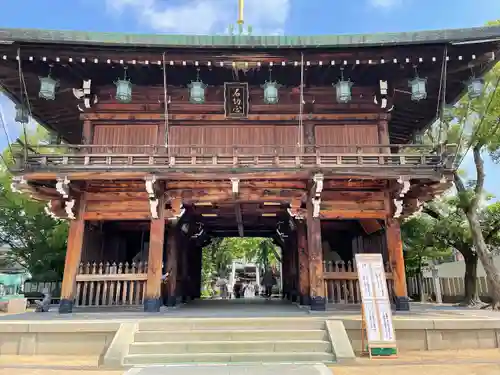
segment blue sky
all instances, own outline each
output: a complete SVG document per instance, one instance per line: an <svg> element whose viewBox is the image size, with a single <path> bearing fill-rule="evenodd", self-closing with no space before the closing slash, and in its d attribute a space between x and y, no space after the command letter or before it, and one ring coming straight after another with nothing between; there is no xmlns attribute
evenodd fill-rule
<svg viewBox="0 0 500 375"><path fill-rule="evenodd" d="M365 33L472 27L483 25L487 20L500 19L500 0L298 0L245 0L245 22L254 26L254 34L326 34ZM57 29L141 33L165 33L224 34L228 25L234 23L236 18L237 0L53 0L47 1L18 0L1 2L0 27ZM500 197L500 167L487 160L487 189ZM21 129L12 121L13 107L5 98L0 98L11 138L16 137ZM471 171L472 162L468 157L463 165ZM5 144L5 136L0 133L0 147Z"/></svg>

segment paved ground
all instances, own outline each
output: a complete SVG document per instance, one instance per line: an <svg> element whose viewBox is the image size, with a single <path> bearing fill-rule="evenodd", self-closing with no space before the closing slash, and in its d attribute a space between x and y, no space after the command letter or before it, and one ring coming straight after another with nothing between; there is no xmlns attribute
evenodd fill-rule
<svg viewBox="0 0 500 375"><path fill-rule="evenodd" d="M126 320L130 319L165 318L220 318L235 317L239 318L252 317L306 317L310 316L307 310L299 307L295 304L279 299L268 301L264 299L257 298L253 299L213 300L201 300L193 301L187 304L172 308L163 307L159 313L145 313L142 307L134 307L130 308L116 307L81 308L75 309L75 313L59 315L55 306L52 311L45 313L39 313L29 312L22 314L0 316L0 322L7 320L54 320L56 321L78 319L76 320L87 319L112 320L121 319Z"/></svg>
<svg viewBox="0 0 500 375"><path fill-rule="evenodd" d="M309 316L328 317L339 319L361 319L360 305L336 305L325 312L311 312L307 309L301 308L296 305L279 299L268 301L264 299L257 298L255 299L211 300L198 300L173 308L162 308L161 313L144 313L142 306L129 308L119 307L77 308L73 314L59 315L55 306L49 313L39 313L29 312L22 314L5 315L0 314L0 321L27 320L110 320L128 320L154 318L223 318L234 317L238 318L253 317L305 317ZM500 313L489 310L482 310L456 307L452 305L441 305L421 303L412 303L410 312L394 312L394 319L438 319L463 318L500 319Z"/></svg>
<svg viewBox="0 0 500 375"><path fill-rule="evenodd" d="M395 359L378 359L358 358L355 363L339 364L330 367L330 371L335 375L393 375L395 372L406 375L451 375L500 375L500 349L484 349L480 350L443 351L421 352L405 352ZM15 362L0 362L0 375L124 375L124 371L111 371L99 370L95 367L86 369L80 367L86 365L91 366L95 361L86 362L77 358L69 358L62 362L57 357L47 358L38 358L38 365L34 365L32 361L17 357ZM137 372L129 375L183 375L187 372L174 372L174 367L167 368L155 369L162 372ZM239 374L259 375L268 373L251 372L226 373L199 367L204 370L202 375L212 375L211 371L216 375ZM324 375L315 367L305 374L315 375ZM298 375L302 372L290 372L286 371L285 374ZM275 367L273 374L281 374ZM198 374L190 370L189 374ZM253 370L257 368L246 367ZM294 371L304 370L299 368ZM76 367L66 367L71 365Z"/></svg>

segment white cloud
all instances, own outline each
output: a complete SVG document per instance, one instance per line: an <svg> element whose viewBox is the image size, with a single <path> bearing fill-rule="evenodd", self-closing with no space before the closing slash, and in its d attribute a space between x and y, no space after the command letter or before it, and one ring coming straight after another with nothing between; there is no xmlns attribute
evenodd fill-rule
<svg viewBox="0 0 500 375"><path fill-rule="evenodd" d="M402 4L402 0L368 0L369 4L373 7L386 9L390 9Z"/></svg>
<svg viewBox="0 0 500 375"><path fill-rule="evenodd" d="M169 2L160 0L106 0L108 11L113 12L128 13L137 17L140 23L148 26L156 31L168 33L199 34L209 34L224 33L230 24L235 24L237 19L237 0L186 0ZM254 35L265 34L282 34L289 14L291 0L246 0L244 14L245 25L252 25Z"/></svg>

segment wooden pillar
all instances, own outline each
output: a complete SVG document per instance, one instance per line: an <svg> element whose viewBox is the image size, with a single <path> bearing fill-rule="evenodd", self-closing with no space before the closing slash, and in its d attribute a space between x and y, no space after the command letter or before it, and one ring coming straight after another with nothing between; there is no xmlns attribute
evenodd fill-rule
<svg viewBox="0 0 500 375"><path fill-rule="evenodd" d="M83 124L82 133L82 144L92 144L93 142L93 128L92 124L90 120L84 120ZM92 149L87 149L83 152L88 152Z"/></svg>
<svg viewBox="0 0 500 375"><path fill-rule="evenodd" d="M195 260L193 268L195 269L193 271L195 276L193 284L194 284L194 294L193 298L200 298L201 296L202 280L202 247L195 245L194 251L194 255L193 255Z"/></svg>
<svg viewBox="0 0 500 375"><path fill-rule="evenodd" d="M323 255L322 248L321 225L320 217L314 217L313 212L314 210L312 200L313 199L309 198L306 205L307 211L307 237L309 257L310 298L311 310L324 311L326 307L325 291L323 277Z"/></svg>
<svg viewBox="0 0 500 375"><path fill-rule="evenodd" d="M180 244L179 248L180 252L181 268L181 302L185 303L189 301L190 291L190 268L189 255L190 257L189 250L190 252L189 245L189 238L184 235L185 234L180 233Z"/></svg>
<svg viewBox="0 0 500 375"><path fill-rule="evenodd" d="M290 298L292 302L297 302L298 292L298 264L297 260L298 258L298 254L297 239L296 232L292 232L294 233L290 233L289 240L290 262L290 270L291 290L291 294Z"/></svg>
<svg viewBox="0 0 500 375"><path fill-rule="evenodd" d="M165 199L163 195L159 199L158 219L152 219L150 226L150 236L148 258L147 279L144 300L144 311L149 312L159 312L162 302L161 284L163 256L164 252L165 230L165 210L160 208L165 207Z"/></svg>
<svg viewBox="0 0 500 375"><path fill-rule="evenodd" d="M282 279L283 277L282 286L283 284L282 297L284 299L288 299L289 297L290 288L289 269L289 248L288 248L286 239L284 240L281 247L282 273Z"/></svg>
<svg viewBox="0 0 500 375"><path fill-rule="evenodd" d="M297 235L298 251L299 295L299 303L302 305L310 305L310 300L309 298L310 292L309 263L308 246L306 234L306 227L305 222L301 221L297 221Z"/></svg>
<svg viewBox="0 0 500 375"><path fill-rule="evenodd" d="M86 206L85 196L83 194L78 201L78 211L75 219L70 221L64 270L63 279L61 289L61 298L59 306L59 313L63 314L72 312L75 298L76 296L76 278L81 258L85 228L85 221L83 218Z"/></svg>
<svg viewBox="0 0 500 375"><path fill-rule="evenodd" d="M399 222L394 219L388 219L386 223L386 238L388 254L394 277L394 290L396 301L396 310L401 311L409 311L410 308L407 294L407 290L405 268L401 235Z"/></svg>
<svg viewBox="0 0 500 375"><path fill-rule="evenodd" d="M177 289L178 267L178 260L177 237L177 231L175 226L171 225L168 229L167 236L167 271L169 274L167 285L167 306L175 306L177 302Z"/></svg>

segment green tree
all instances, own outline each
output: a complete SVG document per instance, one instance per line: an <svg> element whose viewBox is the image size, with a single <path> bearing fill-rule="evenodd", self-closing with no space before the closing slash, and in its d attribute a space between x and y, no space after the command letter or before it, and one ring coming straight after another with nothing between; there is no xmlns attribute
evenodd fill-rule
<svg viewBox="0 0 500 375"><path fill-rule="evenodd" d="M438 260L450 256L452 252L451 248L440 241L437 241L435 235L437 227L437 222L432 218L425 214L420 214L412 217L405 221L401 227L404 250L406 271L409 276L421 276L423 268L431 264L434 260Z"/></svg>
<svg viewBox="0 0 500 375"><path fill-rule="evenodd" d="M227 275L234 260L241 260L249 262L254 262L262 266L273 265L281 261L277 247L270 238L250 237L246 237L242 238L236 237L228 238L214 238L208 245L203 248L203 255L202 278L204 286L208 286L217 275Z"/></svg>
<svg viewBox="0 0 500 375"><path fill-rule="evenodd" d="M43 280L60 280L63 272L66 247L68 224L62 220L56 220L46 215L44 207L46 202L35 201L25 194L16 193L11 190L12 177L5 167L0 172L0 245L6 245L10 247L6 261L19 264L32 274L34 279ZM39 127L28 133L29 144L36 144L46 139L49 135L43 128ZM3 154L7 163L13 163L9 148ZM19 152L19 148L14 148L14 152Z"/></svg>
<svg viewBox="0 0 500 375"><path fill-rule="evenodd" d="M500 65L497 64L485 78L486 85L482 96L471 101L463 99L457 107L458 114L465 112L463 126L469 126L471 131L464 139L465 147L463 155L471 150L475 168L475 180L465 181L457 171L454 175L454 182L457 190L458 206L464 213L468 223L475 251L485 270L493 309L500 310L500 272L495 266L491 249L487 244L481 223L481 206L486 194L484 187L486 172L484 166L484 154L489 151L494 156L500 151Z"/></svg>
<svg viewBox="0 0 500 375"><path fill-rule="evenodd" d="M484 90L479 97L472 99L468 96L464 96L455 106L453 119L449 122L439 122L427 132L425 139L434 143L438 143L442 140L449 143L456 143L458 147L453 181L457 192L455 206L464 217L469 231L462 232L470 235L471 247L463 241L464 256L467 264L472 268L472 264L479 259L484 267L492 301L492 309L500 310L500 274L493 261L494 253L484 237L490 233L485 225L482 211L487 195L484 188L486 173L484 166L484 157L488 152L494 160L500 160L500 67L498 63L484 78ZM471 154L474 163L475 179L468 179L463 177L458 169L462 161ZM487 23L491 25L500 25L500 20ZM440 213L434 210L435 214L439 217ZM463 234L458 237L463 239Z"/></svg>

